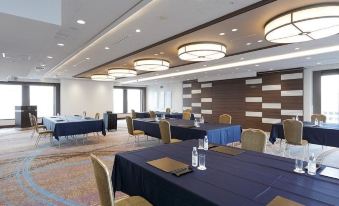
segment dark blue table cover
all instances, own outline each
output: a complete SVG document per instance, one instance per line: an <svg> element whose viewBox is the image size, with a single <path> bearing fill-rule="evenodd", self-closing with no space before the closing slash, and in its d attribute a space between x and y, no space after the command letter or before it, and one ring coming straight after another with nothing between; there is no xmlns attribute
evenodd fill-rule
<svg viewBox="0 0 339 206"><path fill-rule="evenodd" d="M306 174L301 175L293 172L294 166L294 160L266 154L247 151L236 156L232 156L225 154L212 151L199 151L206 153L206 164L207 170L200 171L193 167L193 172L180 177L164 172L149 165L145 162L165 157L169 157L187 164L191 165L191 157L192 147L198 144L197 140L192 140L179 143L163 145L130 152L120 153L115 156L112 175L112 183L114 191L121 191L130 195L138 195L144 197L154 205L159 206L190 205L194 206L223 205L250 206L265 205L271 201L275 196L279 195L308 206L317 205L339 205L339 180L325 177L318 175L314 176L310 176Z"/></svg>
<svg viewBox="0 0 339 206"><path fill-rule="evenodd" d="M183 115L182 113L172 113L160 112L156 112L156 114L159 118L160 117L164 114L165 114L165 117L168 118L182 119ZM136 112L136 118L149 118L150 116L148 112ZM194 120L194 115L192 112L191 116L191 120Z"/></svg>
<svg viewBox="0 0 339 206"><path fill-rule="evenodd" d="M184 140L196 139L203 138L207 135L210 142L216 144L221 144L225 145L232 142L240 141L241 133L241 126L239 125L214 124L210 123L200 124L199 128L193 127L195 128L188 128L185 126L194 126L194 120L187 121L189 120L175 119L167 119L171 125L171 133L172 137L177 139ZM152 119L147 118L145 119L134 119L133 121L134 129L144 131L146 135L153 136L151 137L161 138L159 124Z"/></svg>
<svg viewBox="0 0 339 206"><path fill-rule="evenodd" d="M85 134L93 132L100 132L104 135L106 135L106 133L105 126L103 120L98 120L91 118L83 119L82 117L72 116L60 116L56 117L43 117L42 121L48 130L52 130L54 132L54 136L58 141L60 136L65 136L83 134Z"/></svg>
<svg viewBox="0 0 339 206"><path fill-rule="evenodd" d="M324 124L321 126L313 126L315 125L309 122L304 122L303 133L303 138L309 142L309 143L328 146L339 147L339 125L337 124ZM284 139L284 135L283 126L280 122L279 124L273 124L272 127L269 140L273 144L276 140L276 138Z"/></svg>

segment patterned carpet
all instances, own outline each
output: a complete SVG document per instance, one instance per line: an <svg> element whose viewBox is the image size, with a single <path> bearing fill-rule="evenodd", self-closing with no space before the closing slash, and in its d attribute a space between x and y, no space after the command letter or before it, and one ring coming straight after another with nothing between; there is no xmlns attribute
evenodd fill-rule
<svg viewBox="0 0 339 206"><path fill-rule="evenodd" d="M128 140L126 127L122 124L117 131L108 133L105 137L92 134L85 140L85 144L82 144L82 136L79 136L77 142L73 139L69 140L63 139L60 149L57 145L51 147L49 140L45 139L40 142L38 149L34 148L34 139L30 138L31 131L20 131L13 129L0 129L0 205L65 205L99 205L99 198L94 177L92 166L88 154L93 153L103 160L111 172L114 159L114 155L119 152L139 149L160 144L158 140L152 138L149 140L141 139L140 143L134 143L133 139ZM318 162L339 168L339 149L327 147L324 150L321 146L315 145L311 145L310 150L316 154ZM283 155L278 143L274 145L267 143L267 153L280 156ZM291 148L291 156L296 156L300 152L300 148ZM117 193L117 199L126 195L122 193Z"/></svg>

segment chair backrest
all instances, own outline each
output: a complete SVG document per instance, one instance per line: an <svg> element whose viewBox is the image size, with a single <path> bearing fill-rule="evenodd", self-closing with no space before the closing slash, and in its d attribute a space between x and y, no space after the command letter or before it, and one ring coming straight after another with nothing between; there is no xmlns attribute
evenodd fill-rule
<svg viewBox="0 0 339 206"><path fill-rule="evenodd" d="M265 152L266 141L267 137L265 132L259 129L246 129L245 131L244 129L241 135L241 147L242 149L254 151L259 152Z"/></svg>
<svg viewBox="0 0 339 206"><path fill-rule="evenodd" d="M182 112L187 112L192 113L192 109L186 109Z"/></svg>
<svg viewBox="0 0 339 206"><path fill-rule="evenodd" d="M287 119L283 121L283 124L284 136L288 144L300 145L302 144L303 130L303 124L301 121L289 119Z"/></svg>
<svg viewBox="0 0 339 206"><path fill-rule="evenodd" d="M95 119L99 120L100 118L100 113L96 113L95 115Z"/></svg>
<svg viewBox="0 0 339 206"><path fill-rule="evenodd" d="M35 127L34 126L32 119L32 114L30 113L28 113L31 127Z"/></svg>
<svg viewBox="0 0 339 206"><path fill-rule="evenodd" d="M129 134L132 135L133 135L134 128L133 127L133 121L131 117L130 116L126 116L126 120L128 131Z"/></svg>
<svg viewBox="0 0 339 206"><path fill-rule="evenodd" d="M33 119L31 119L33 126L37 133L38 131L39 133L38 122L37 117L35 115L31 115L31 118Z"/></svg>
<svg viewBox="0 0 339 206"><path fill-rule="evenodd" d="M153 111L151 111L149 112L150 118L155 118L156 117L156 113Z"/></svg>
<svg viewBox="0 0 339 206"><path fill-rule="evenodd" d="M171 109L170 108L166 108L166 113L170 113L171 111Z"/></svg>
<svg viewBox="0 0 339 206"><path fill-rule="evenodd" d="M132 119L136 119L136 113L134 109L131 110Z"/></svg>
<svg viewBox="0 0 339 206"><path fill-rule="evenodd" d="M91 154L91 159L94 170L95 177L99 194L101 205L106 206L112 206L114 205L114 201L113 190L110 179L108 170L104 163L95 156L96 155Z"/></svg>
<svg viewBox="0 0 339 206"><path fill-rule="evenodd" d="M315 118L316 119L319 121L323 121L325 123L327 118L326 117L325 115L321 114L312 114L311 117L311 121L314 122L315 122Z"/></svg>
<svg viewBox="0 0 339 206"><path fill-rule="evenodd" d="M183 112L183 116L182 119L185 120L190 120L191 118L191 113L189 112Z"/></svg>
<svg viewBox="0 0 339 206"><path fill-rule="evenodd" d="M219 123L222 124L231 124L232 117L230 115L226 114L223 114L219 116Z"/></svg>
<svg viewBox="0 0 339 206"><path fill-rule="evenodd" d="M171 135L170 124L169 122L165 120L161 120L159 123L160 130L161 136L161 140L162 138L163 143L168 144L171 142Z"/></svg>

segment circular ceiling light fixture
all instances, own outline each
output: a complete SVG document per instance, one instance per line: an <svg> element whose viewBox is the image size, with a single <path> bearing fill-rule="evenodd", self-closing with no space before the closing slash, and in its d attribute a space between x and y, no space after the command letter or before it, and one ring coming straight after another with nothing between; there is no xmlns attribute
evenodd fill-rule
<svg viewBox="0 0 339 206"><path fill-rule="evenodd" d="M270 20L265 26L265 37L268 41L276 43L291 43L308 41L322 38L330 36L339 33L339 5L314 5L310 7L306 7L297 9L284 14Z"/></svg>
<svg viewBox="0 0 339 206"><path fill-rule="evenodd" d="M207 61L219 59L225 57L226 53L226 46L220 43L210 42L198 42L194 43L191 43L183 45L178 49L178 55L180 59L187 61Z"/></svg>
<svg viewBox="0 0 339 206"><path fill-rule="evenodd" d="M161 71L169 69L169 67L170 63L168 61L159 59L139 59L141 60L136 60L134 63L134 67L136 70L151 71Z"/></svg>
<svg viewBox="0 0 339 206"><path fill-rule="evenodd" d="M115 77L103 74L95 74L91 76L91 79L97 81L114 81L115 79Z"/></svg>
<svg viewBox="0 0 339 206"><path fill-rule="evenodd" d="M133 69L123 68L112 68L114 69L109 69L108 71L108 75L114 77L132 77L137 75L137 71Z"/></svg>

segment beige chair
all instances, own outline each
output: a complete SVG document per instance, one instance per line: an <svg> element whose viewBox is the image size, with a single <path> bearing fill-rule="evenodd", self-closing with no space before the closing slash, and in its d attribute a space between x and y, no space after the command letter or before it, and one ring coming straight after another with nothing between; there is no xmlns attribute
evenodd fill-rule
<svg viewBox="0 0 339 206"><path fill-rule="evenodd" d="M171 137L170 123L169 122L165 120L161 120L159 123L160 132L161 134L161 138L164 144L174 143L179 142L181 142L181 140L172 138Z"/></svg>
<svg viewBox="0 0 339 206"><path fill-rule="evenodd" d="M45 137L49 136L50 137L50 141L52 144L53 132L54 131L48 130L40 130L39 126L37 122L37 118L33 115L31 116L32 118L32 122L34 126L35 131L38 135L37 139L36 140L35 146L37 147L41 137ZM60 140L59 142L59 148L60 146Z"/></svg>
<svg viewBox="0 0 339 206"><path fill-rule="evenodd" d="M182 112L187 112L192 113L192 109L186 109Z"/></svg>
<svg viewBox="0 0 339 206"><path fill-rule="evenodd" d="M150 118L156 118L156 113L154 111L151 111L149 112Z"/></svg>
<svg viewBox="0 0 339 206"><path fill-rule="evenodd" d="M95 115L95 119L98 120L100 119L100 113L96 113Z"/></svg>
<svg viewBox="0 0 339 206"><path fill-rule="evenodd" d="M134 109L131 110L132 119L136 119L137 117L136 118L136 113Z"/></svg>
<svg viewBox="0 0 339 206"><path fill-rule="evenodd" d="M286 142L286 146L285 150L288 150L289 145L302 146L303 146L304 150L304 159L306 156L306 150L307 148L307 153L309 148L307 140L303 140L303 124L301 121L289 119L287 119L283 121L283 125L284 135Z"/></svg>
<svg viewBox="0 0 339 206"><path fill-rule="evenodd" d="M170 108L166 108L166 113L171 113L171 109Z"/></svg>
<svg viewBox="0 0 339 206"><path fill-rule="evenodd" d="M136 137L138 137L138 141L140 141L140 137L141 135L143 136L145 135L144 131L138 130L134 130L133 121L131 117L130 116L126 116L126 121L128 129L129 137L132 136L135 138L136 141Z"/></svg>
<svg viewBox="0 0 339 206"><path fill-rule="evenodd" d="M232 117L230 115L226 114L223 114L219 116L219 123L222 124L231 124Z"/></svg>
<svg viewBox="0 0 339 206"><path fill-rule="evenodd" d="M185 120L190 120L191 118L191 113L189 112L183 112L183 116L182 119Z"/></svg>
<svg viewBox="0 0 339 206"><path fill-rule="evenodd" d="M33 138L35 133L36 133L36 131L33 121L33 116L30 112L28 115L29 115L30 124L32 128L32 131L31 138ZM39 125L38 123L38 128L41 129L46 130L46 127L43 125Z"/></svg>
<svg viewBox="0 0 339 206"><path fill-rule="evenodd" d="M266 141L267 137L265 132L259 129L246 129L245 131L244 129L241 135L241 148L247 150L255 151L256 152L260 152L264 153L265 151Z"/></svg>
<svg viewBox="0 0 339 206"><path fill-rule="evenodd" d="M327 118L326 117L325 115L321 114L315 114L311 115L311 120L314 124L316 118L318 121L323 121L321 122L325 123Z"/></svg>
<svg viewBox="0 0 339 206"><path fill-rule="evenodd" d="M151 206L151 205L148 201L143 198L139 196L133 196L121 199L117 201L114 201L113 189L108 169L102 161L98 159L95 155L91 154L91 159L94 170L95 180L96 178L97 187L99 192L100 202L102 206Z"/></svg>

